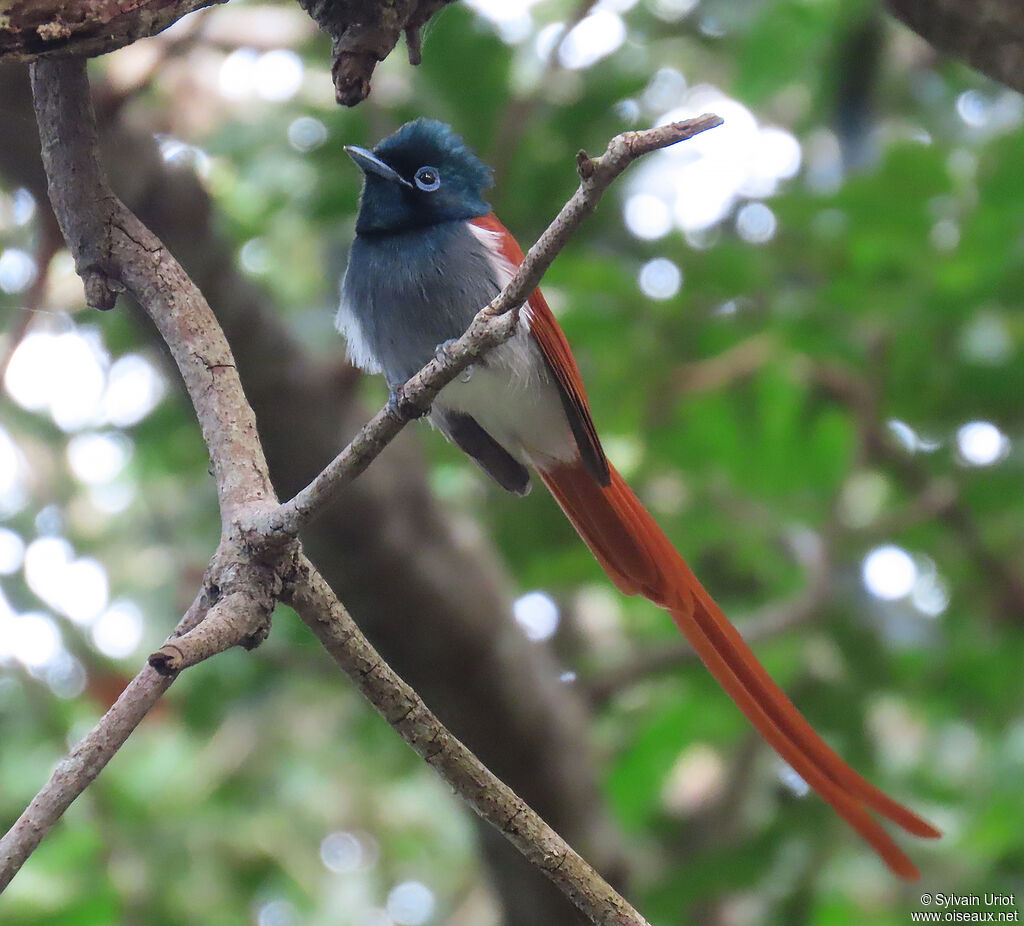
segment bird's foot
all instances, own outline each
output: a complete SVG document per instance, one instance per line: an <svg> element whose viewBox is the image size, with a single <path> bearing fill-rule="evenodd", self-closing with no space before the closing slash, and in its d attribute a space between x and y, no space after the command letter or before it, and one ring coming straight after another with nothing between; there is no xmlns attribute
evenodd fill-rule
<svg viewBox="0 0 1024 926"><path fill-rule="evenodd" d="M453 338L445 341L437 345L435 349L435 357L438 362L445 363L449 362L451 358L451 348L456 344L458 339Z"/></svg>
<svg viewBox="0 0 1024 926"><path fill-rule="evenodd" d="M388 414L402 421L414 420L422 417L429 413L429 408L423 408L407 397L404 387L400 386L390 390L386 408Z"/></svg>
<svg viewBox="0 0 1024 926"><path fill-rule="evenodd" d="M438 362L446 364L451 361L451 347L456 344L457 339L449 339L438 345L435 350L435 357ZM458 380L463 383L469 382L472 377L474 364L470 364L458 374ZM480 363L485 365L485 361L481 360Z"/></svg>

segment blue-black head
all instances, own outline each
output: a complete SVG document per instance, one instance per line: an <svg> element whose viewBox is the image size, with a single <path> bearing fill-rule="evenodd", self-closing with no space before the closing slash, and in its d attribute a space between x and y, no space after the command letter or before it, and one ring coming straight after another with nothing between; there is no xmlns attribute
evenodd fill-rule
<svg viewBox="0 0 1024 926"><path fill-rule="evenodd" d="M364 183L356 229L358 234L378 234L395 233L439 223L485 215L491 208L483 198L483 191L492 184L492 172L448 125L438 121L421 118L406 124L376 145L372 151L348 145L345 149L364 172Z"/></svg>

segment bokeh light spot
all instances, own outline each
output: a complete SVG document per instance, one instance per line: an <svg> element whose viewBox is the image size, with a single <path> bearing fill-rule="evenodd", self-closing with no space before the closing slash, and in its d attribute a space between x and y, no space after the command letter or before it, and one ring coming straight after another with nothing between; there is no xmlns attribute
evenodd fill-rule
<svg viewBox="0 0 1024 926"><path fill-rule="evenodd" d="M966 323L960 338L961 350L966 360L981 365L997 366L1006 363L1013 353L1013 342L1006 322L1000 313L982 311L976 314Z"/></svg>
<svg viewBox="0 0 1024 926"><path fill-rule="evenodd" d="M947 217L936 222L932 227L929 234L930 243L938 252L949 252L955 250L960 240L960 230L956 222Z"/></svg>
<svg viewBox="0 0 1024 926"><path fill-rule="evenodd" d="M7 624L7 647L14 657L31 669L43 668L58 656L62 649L59 632L52 618L46 614L34 612L14 616Z"/></svg>
<svg viewBox="0 0 1024 926"><path fill-rule="evenodd" d="M737 231L741 238L752 244L762 244L768 242L774 237L777 227L777 220L771 209L763 203L757 202L745 204L738 212L736 222Z"/></svg>
<svg viewBox="0 0 1024 926"><path fill-rule="evenodd" d="M918 576L917 567L912 557L903 549L894 545L883 545L869 552L862 562L862 579L867 590L877 598L892 601L906 597L913 589Z"/></svg>
<svg viewBox="0 0 1024 926"><path fill-rule="evenodd" d="M87 674L81 662L68 652L61 650L47 666L45 677L46 683L56 696L64 700L72 700L80 696L85 689L87 681Z"/></svg>
<svg viewBox="0 0 1024 926"><path fill-rule="evenodd" d="M726 775L725 763L717 750L704 743L693 743L684 749L678 756L661 789L661 800L666 809L677 814L691 814L708 805L720 796L725 785Z"/></svg>
<svg viewBox="0 0 1024 926"><path fill-rule="evenodd" d="M987 467L999 462L1006 458L1010 450L1010 440L996 425L986 421L974 421L965 424L958 429L956 436L957 451L961 460L965 465L976 467Z"/></svg>
<svg viewBox="0 0 1024 926"><path fill-rule="evenodd" d="M777 772L779 779L786 788L798 797L806 797L809 793L809 787L805 780L788 764L780 760L777 765Z"/></svg>
<svg viewBox="0 0 1024 926"><path fill-rule="evenodd" d="M298 926L300 920L298 912L293 903L281 898L276 898L261 905L257 914L257 926Z"/></svg>
<svg viewBox="0 0 1024 926"><path fill-rule="evenodd" d="M17 188L12 195L12 215L15 225L23 226L29 223L35 215L36 209L36 201L31 192L25 188Z"/></svg>
<svg viewBox="0 0 1024 926"><path fill-rule="evenodd" d="M24 576L31 590L43 601L76 623L85 625L91 623L108 604L108 582L106 572L102 564L91 558L75 559L71 544L64 538L51 536L38 538L28 545L24 558Z"/></svg>
<svg viewBox="0 0 1024 926"><path fill-rule="evenodd" d="M559 622L559 613L557 605L549 595L540 591L532 591L515 600L513 607L514 618L530 640L539 641L550 638L556 632Z"/></svg>
<svg viewBox="0 0 1024 926"><path fill-rule="evenodd" d="M148 360L138 354L126 354L114 362L109 371L106 388L103 399L103 416L111 424L121 428L129 427L139 422L154 410L166 392L165 379Z"/></svg>
<svg viewBox="0 0 1024 926"><path fill-rule="evenodd" d="M221 64L218 75L218 90L222 97L231 100L243 100L253 92L255 85L258 54L253 48L238 48L229 54Z"/></svg>
<svg viewBox="0 0 1024 926"><path fill-rule="evenodd" d="M466 5L493 24L502 40L507 44L518 44L529 37L533 24L530 8L539 0L466 0Z"/></svg>
<svg viewBox="0 0 1024 926"><path fill-rule="evenodd" d="M561 44L559 50L559 59L562 65L570 70L587 68L616 51L626 39L626 29L622 18L611 10L598 7L575 26Z"/></svg>
<svg viewBox="0 0 1024 926"><path fill-rule="evenodd" d="M699 0L650 0L649 4L654 14L659 18L668 22L676 22L682 19L697 7Z"/></svg>
<svg viewBox="0 0 1024 926"><path fill-rule="evenodd" d="M119 475L132 456L132 442L124 435L116 432L108 433L89 433L77 435L69 441L67 451L69 465L76 478L87 484L100 484L109 482Z"/></svg>
<svg viewBox="0 0 1024 926"><path fill-rule="evenodd" d="M940 616L949 606L949 592L945 581L939 573L935 564L928 556L917 556L914 561L917 568L917 576L910 594L910 601L914 608L925 617L934 618Z"/></svg>
<svg viewBox="0 0 1024 926"><path fill-rule="evenodd" d="M144 618L141 609L132 601L120 599L115 602L96 619L91 629L93 642L99 651L110 658L124 658L133 654L141 643L144 626Z"/></svg>
<svg viewBox="0 0 1024 926"><path fill-rule="evenodd" d="M292 121L287 130L287 136L289 143L294 149L304 153L312 151L320 147L326 142L328 135L326 126L319 119L309 116L302 116Z"/></svg>
<svg viewBox="0 0 1024 926"><path fill-rule="evenodd" d="M425 923L432 917L435 906L434 894L429 887L418 881L406 881L397 885L389 892L387 900L387 911L395 922L401 926L420 926Z"/></svg>
<svg viewBox="0 0 1024 926"><path fill-rule="evenodd" d="M99 419L105 383L105 370L108 360L94 332L82 328L56 335L45 332L31 333L21 342L11 358L5 378L5 386L12 399L24 408L33 411L48 409L55 423L65 431L75 431Z"/></svg>
<svg viewBox="0 0 1024 926"><path fill-rule="evenodd" d="M0 528L0 575L9 575L15 573L21 568L24 556L25 548L24 542L18 534L7 528Z"/></svg>
<svg viewBox="0 0 1024 926"><path fill-rule="evenodd" d="M638 193L628 197L625 202L624 211L624 221L631 234L642 240L653 240L663 237L670 232L673 226L672 212L663 199L650 193Z"/></svg>
<svg viewBox="0 0 1024 926"><path fill-rule="evenodd" d="M339 831L330 834L322 840L320 848L321 860L327 869L336 873L347 873L357 870L363 862L364 856L363 847L359 837L353 833L345 831Z"/></svg>
<svg viewBox="0 0 1024 926"><path fill-rule="evenodd" d="M21 292L29 288L36 276L37 270L35 261L28 253L17 248L6 248L0 255L0 290L13 294Z"/></svg>
<svg viewBox="0 0 1024 926"><path fill-rule="evenodd" d="M651 112L658 113L673 108L679 104L687 86L686 78L676 68L662 67L654 75L643 92L642 99L644 106Z"/></svg>
<svg viewBox="0 0 1024 926"><path fill-rule="evenodd" d="M25 472L25 464L20 450L4 428L0 425L0 514L16 512L24 502L24 492L23 479Z"/></svg>
<svg viewBox="0 0 1024 926"><path fill-rule="evenodd" d="M664 300L672 298L679 292L682 285L682 273L677 265L666 258L656 258L643 265L638 275L638 284L644 295L653 300Z"/></svg>
<svg viewBox="0 0 1024 926"><path fill-rule="evenodd" d="M304 75L304 65L301 57L295 52L289 49L275 49L260 55L255 64L254 83L257 95L262 99L273 102L287 101L296 95L302 86Z"/></svg>

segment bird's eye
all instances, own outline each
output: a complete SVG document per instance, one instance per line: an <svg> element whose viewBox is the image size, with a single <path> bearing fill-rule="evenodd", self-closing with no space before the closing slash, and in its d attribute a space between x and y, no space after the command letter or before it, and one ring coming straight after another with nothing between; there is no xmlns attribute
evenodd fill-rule
<svg viewBox="0 0 1024 926"><path fill-rule="evenodd" d="M418 169L414 177L416 185L419 189L428 192L436 191L440 185L440 178L439 173L436 168L425 166Z"/></svg>

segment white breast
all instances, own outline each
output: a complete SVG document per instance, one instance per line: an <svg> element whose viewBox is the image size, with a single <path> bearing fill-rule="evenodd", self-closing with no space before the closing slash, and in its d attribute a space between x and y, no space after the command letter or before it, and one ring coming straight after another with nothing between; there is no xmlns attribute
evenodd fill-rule
<svg viewBox="0 0 1024 926"><path fill-rule="evenodd" d="M344 281L343 277L341 285L341 299L338 311L335 318L335 326L345 339L347 347L347 355L350 362L354 365L368 373L374 374L382 372L382 367L375 357L356 314L346 302Z"/></svg>
<svg viewBox="0 0 1024 926"><path fill-rule="evenodd" d="M571 461L579 455L563 408L559 391L539 347L530 334L529 311L522 311L518 329L512 338L489 353L484 364L478 364L444 388L437 399L439 405L470 415L517 460L536 464ZM500 255L497 245L498 233L471 224L470 229L486 247L493 260L497 278L501 286L506 285L514 273L515 267Z"/></svg>

